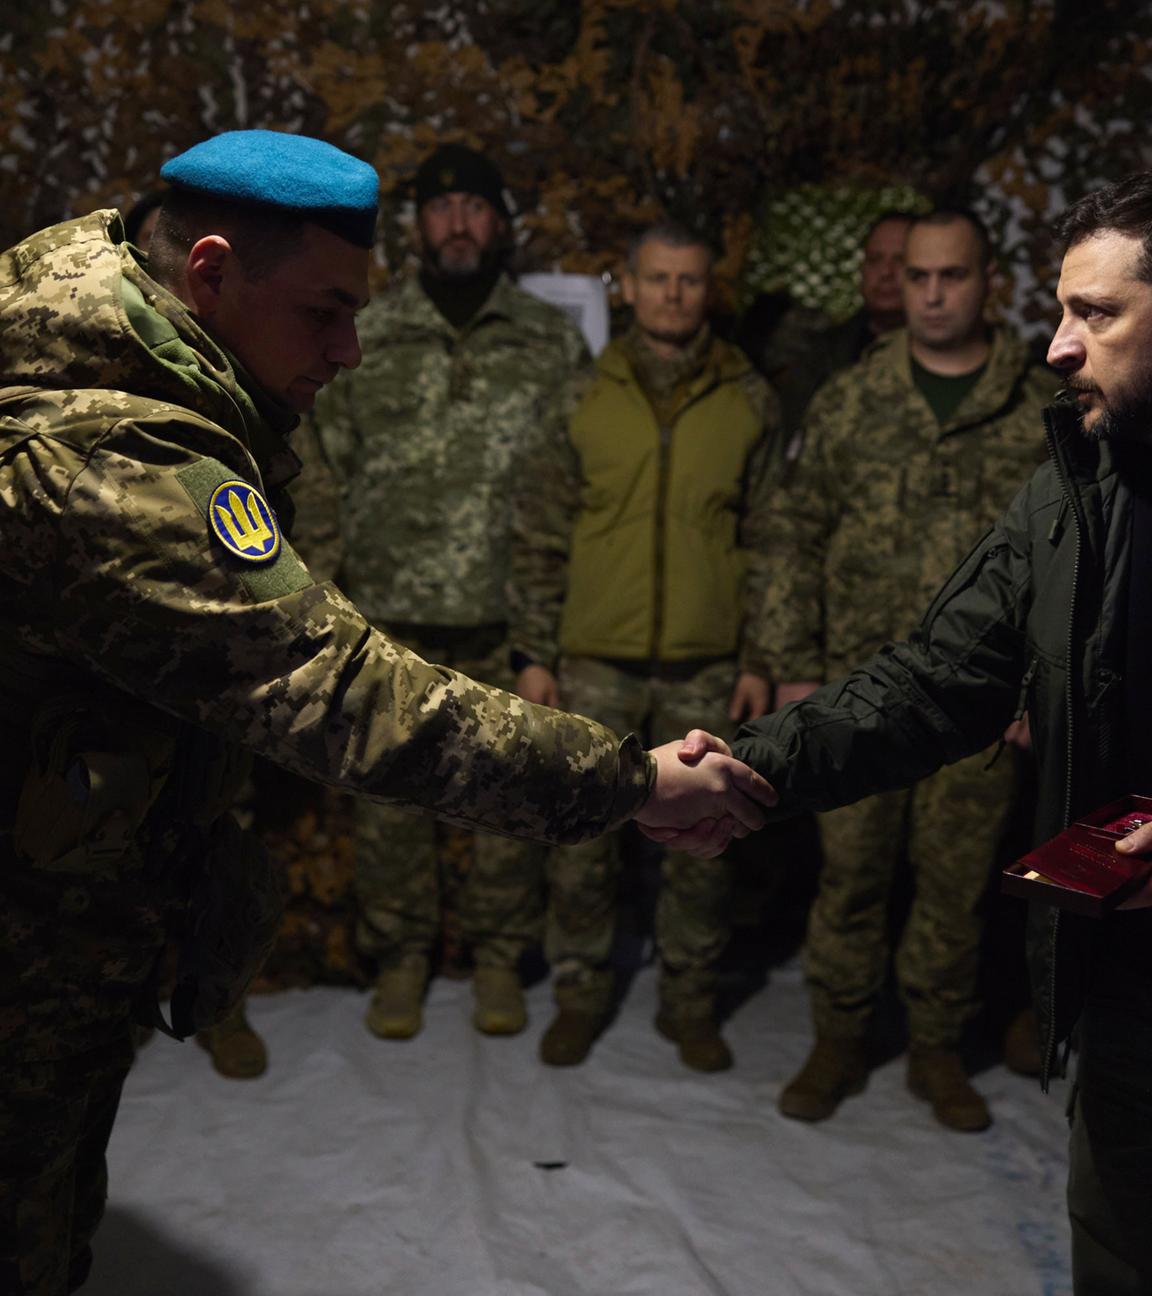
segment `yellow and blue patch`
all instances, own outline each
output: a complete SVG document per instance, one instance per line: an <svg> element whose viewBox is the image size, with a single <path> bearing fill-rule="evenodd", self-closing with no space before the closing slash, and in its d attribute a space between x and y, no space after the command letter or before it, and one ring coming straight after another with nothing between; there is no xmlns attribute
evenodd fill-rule
<svg viewBox="0 0 1152 1296"><path fill-rule="evenodd" d="M281 550L281 535L274 512L261 494L249 484L240 480L228 480L216 487L208 503L208 519L213 532L229 553L247 562L258 564L271 563Z"/></svg>

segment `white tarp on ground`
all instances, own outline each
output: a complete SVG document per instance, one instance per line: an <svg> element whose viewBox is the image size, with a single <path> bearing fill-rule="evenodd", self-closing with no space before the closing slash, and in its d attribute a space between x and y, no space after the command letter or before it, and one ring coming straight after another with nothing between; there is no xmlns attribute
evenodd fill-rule
<svg viewBox="0 0 1152 1296"><path fill-rule="evenodd" d="M977 1136L947 1132L903 1088L903 1061L890 1062L830 1121L814 1127L786 1120L774 1108L775 1093L803 1059L810 1038L799 970L788 965L738 1011L725 1029L738 1058L733 1072L710 1078L687 1073L652 1027L656 974L647 968L633 982L620 1016L584 1066L566 1072L541 1067L534 1052L551 1008L546 984L530 990L531 1028L517 1039L493 1041L471 1030L469 984L434 981L422 1036L407 1044L376 1041L363 1028L364 994L320 989L254 999L250 1015L269 1043L273 1063L266 1077L243 1083L218 1078L201 1049L157 1038L144 1050L130 1079L110 1152L111 1197L85 1296L932 1296L1067 1296L1071 1292L1063 1195L1065 1169L1064 1084L1045 1098L1036 1084L996 1067L977 1077L996 1114L992 1129Z"/></svg>

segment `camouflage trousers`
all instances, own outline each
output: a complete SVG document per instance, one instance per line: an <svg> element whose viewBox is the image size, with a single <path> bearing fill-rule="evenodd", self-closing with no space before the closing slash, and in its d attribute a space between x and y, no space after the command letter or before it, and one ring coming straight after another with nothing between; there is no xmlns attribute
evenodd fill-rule
<svg viewBox="0 0 1152 1296"><path fill-rule="evenodd" d="M736 673L731 660L667 668L657 674L594 658L574 657L561 660L559 674L562 706L604 723L620 734L643 732L650 746L682 738L691 728L700 727L724 737L732 727L726 712ZM613 998L613 979L609 961L614 933L621 856L619 835L554 850L549 859L550 895L544 947L554 970L556 1001L562 1006L601 1012ZM662 965L660 1000L670 1008L709 1011L716 989L715 965L729 937L728 903L733 870L723 859L703 860L678 852L668 852L663 860L654 931Z"/></svg>
<svg viewBox="0 0 1152 1296"><path fill-rule="evenodd" d="M434 944L440 928L442 900L445 890L443 831L432 816L402 812L390 806L361 800L356 803L355 852L355 883L359 907L356 934L359 950L383 966L394 966L413 954L426 954ZM456 897L463 934L478 964L512 966L526 948L539 941L542 923L545 847L485 833L475 833L471 861ZM512 681L504 626L465 628L389 625L385 631L427 660L461 672L484 683L510 689Z"/></svg>
<svg viewBox="0 0 1152 1296"><path fill-rule="evenodd" d="M983 921L980 907L1015 794L1014 764L1008 751L988 770L989 751L942 769L910 789L875 796L818 817L824 857L820 888L809 919L805 963L816 1032L827 1036L858 1037L864 1034L887 972L889 904L895 872L906 857L915 887L911 908L895 953L896 980L907 1011L910 1042L919 1047L953 1047L978 1006L977 989Z"/></svg>
<svg viewBox="0 0 1152 1296"><path fill-rule="evenodd" d="M80 1287L91 1263L90 1242L103 1214L107 1191L106 1148L117 1110L121 1089L133 1058L131 1041L126 1030L121 1040L91 1054L55 1061L0 1066L0 1290L7 1296L61 1296Z"/></svg>

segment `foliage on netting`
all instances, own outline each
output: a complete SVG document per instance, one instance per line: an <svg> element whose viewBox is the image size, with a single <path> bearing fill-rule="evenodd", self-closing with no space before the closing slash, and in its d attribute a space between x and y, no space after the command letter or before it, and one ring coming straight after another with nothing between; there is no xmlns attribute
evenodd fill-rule
<svg viewBox="0 0 1152 1296"><path fill-rule="evenodd" d="M745 259L742 278L742 296L746 304L758 294L786 289L799 304L819 310L835 321L846 317L859 307L857 284L862 241L875 219L889 211L924 211L930 204L910 186L892 185L872 189L841 184L824 186L802 185L766 200Z"/></svg>
<svg viewBox="0 0 1152 1296"><path fill-rule="evenodd" d="M800 186L907 187L932 199L971 200L992 183L991 216L1006 269L1023 268L1034 285L1033 315L1047 309L1053 273L1046 224L1066 197L1142 165L1152 97L1152 7L1125 0L997 0L581 0L442 0L434 6L403 0L275 0L245 7L222 0L51 0L41 5L9 5L0 26L0 234L5 245L29 230L98 205L125 204L153 186L162 160L210 133L246 125L306 131L349 148L379 166L388 198L383 230L384 261L397 266L409 248L408 182L421 157L440 139L467 141L499 157L516 198L521 262L596 273L614 269L631 233L664 212L696 224L721 245L720 284L733 294L767 194L782 195Z"/></svg>

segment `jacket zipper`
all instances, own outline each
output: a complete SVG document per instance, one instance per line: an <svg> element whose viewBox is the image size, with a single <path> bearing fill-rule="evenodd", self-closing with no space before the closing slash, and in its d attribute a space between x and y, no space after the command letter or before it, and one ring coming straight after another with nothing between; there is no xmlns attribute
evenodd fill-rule
<svg viewBox="0 0 1152 1296"><path fill-rule="evenodd" d="M657 473L656 508L654 522L654 568L653 609L650 656L653 669L660 660L659 654L663 620L665 589L664 569L665 561L665 542L664 538L672 431L671 423L658 426L659 448Z"/></svg>
<svg viewBox="0 0 1152 1296"><path fill-rule="evenodd" d="M1074 716L1073 664L1075 616L1077 593L1079 585L1082 543L1082 528L1078 509L1073 505L1071 510L1075 532L1075 543L1072 582L1069 605L1066 647L1066 769L1063 826L1067 827L1071 821L1073 797L1074 751L1073 732ZM1051 948L1049 994L1049 1028L1042 1058L1041 1085L1044 1092L1048 1090L1056 1044L1056 1002L1057 952L1061 914L1058 908L1054 914L1051 929ZM1049 454L1068 502L1072 500L1071 486L1058 455L1048 414L1045 410L1046 441Z"/></svg>

